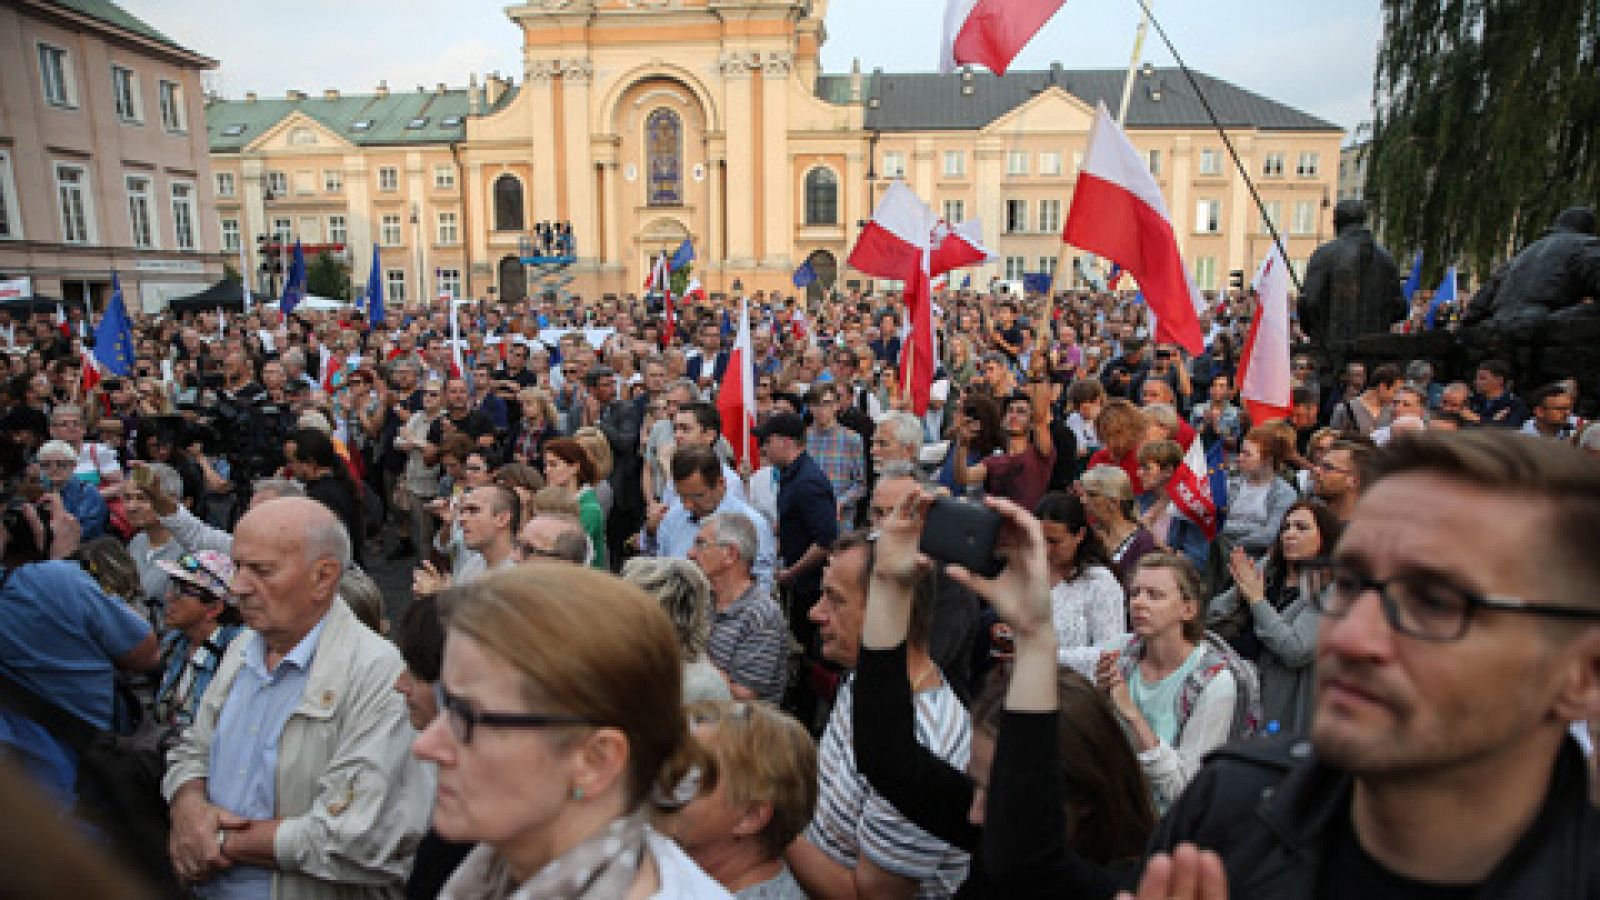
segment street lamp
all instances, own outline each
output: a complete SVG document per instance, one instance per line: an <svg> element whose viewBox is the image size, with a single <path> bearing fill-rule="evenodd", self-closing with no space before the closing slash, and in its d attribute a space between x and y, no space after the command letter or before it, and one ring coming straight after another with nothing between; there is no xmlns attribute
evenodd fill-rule
<svg viewBox="0 0 1600 900"><path fill-rule="evenodd" d="M413 230L414 253L418 276L417 282L418 290L417 298L419 302L425 302L426 276L423 265L419 210L417 203L411 203L409 220Z"/></svg>

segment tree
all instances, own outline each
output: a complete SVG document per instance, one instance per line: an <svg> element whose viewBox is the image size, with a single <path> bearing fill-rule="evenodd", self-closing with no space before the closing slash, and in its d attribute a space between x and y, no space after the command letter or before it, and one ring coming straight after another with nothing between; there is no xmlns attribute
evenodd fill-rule
<svg viewBox="0 0 1600 900"><path fill-rule="evenodd" d="M223 276L225 281L241 282L242 278L236 267L229 261L224 261L224 269Z"/></svg>
<svg viewBox="0 0 1600 900"><path fill-rule="evenodd" d="M349 301L351 294L349 271L345 264L331 255L328 251L321 251L307 268L306 289L308 294L322 296L341 301Z"/></svg>
<svg viewBox="0 0 1600 900"><path fill-rule="evenodd" d="M693 269L692 264L671 271L669 278L669 285L674 297L681 298L687 290Z"/></svg>
<svg viewBox="0 0 1600 900"><path fill-rule="evenodd" d="M1422 249L1432 276L1459 259L1480 277L1547 227L1562 208L1595 203L1600 188L1600 28L1600 4L1592 0L1383 0L1384 34L1379 48L1374 87L1375 118L1368 170L1367 196L1387 244L1401 257Z"/></svg>

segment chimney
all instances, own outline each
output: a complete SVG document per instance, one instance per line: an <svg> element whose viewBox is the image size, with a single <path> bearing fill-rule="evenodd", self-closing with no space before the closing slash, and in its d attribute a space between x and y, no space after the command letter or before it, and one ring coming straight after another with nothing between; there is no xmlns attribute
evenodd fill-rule
<svg viewBox="0 0 1600 900"><path fill-rule="evenodd" d="M375 92L377 97L382 98L387 98L389 95L389 88L386 80L380 80Z"/></svg>
<svg viewBox="0 0 1600 900"><path fill-rule="evenodd" d="M1150 62L1145 61L1142 67L1142 74L1146 77L1150 77L1154 75L1154 67Z"/></svg>
<svg viewBox="0 0 1600 900"><path fill-rule="evenodd" d="M295 90L291 90L287 92L287 99L297 102L305 100L307 96L303 91Z"/></svg>
<svg viewBox="0 0 1600 900"><path fill-rule="evenodd" d="M443 82L439 82L436 86L436 93L441 95L447 92L447 85Z"/></svg>
<svg viewBox="0 0 1600 900"><path fill-rule="evenodd" d="M850 88L849 99L851 103L860 103L862 96L862 74L859 56L852 60L849 84Z"/></svg>
<svg viewBox="0 0 1600 900"><path fill-rule="evenodd" d="M253 104L257 102L258 96L256 92L252 91L245 92L244 99L247 104Z"/></svg>
<svg viewBox="0 0 1600 900"><path fill-rule="evenodd" d="M504 95L509 84L499 76L498 72L493 72L485 78L485 94L484 98L485 112L493 108Z"/></svg>
<svg viewBox="0 0 1600 900"><path fill-rule="evenodd" d="M478 115L484 112L484 89L479 83L476 73L470 73L469 77L468 96L468 115Z"/></svg>
<svg viewBox="0 0 1600 900"><path fill-rule="evenodd" d="M419 84L416 89L418 94L423 94L427 93L426 85Z"/></svg>
<svg viewBox="0 0 1600 900"><path fill-rule="evenodd" d="M1058 61L1051 64L1049 72L1048 85L1061 85L1065 83L1064 78L1064 70L1061 63Z"/></svg>
<svg viewBox="0 0 1600 900"><path fill-rule="evenodd" d="M323 93L323 98L328 101L334 101L340 99L340 92L336 89L325 89Z"/></svg>

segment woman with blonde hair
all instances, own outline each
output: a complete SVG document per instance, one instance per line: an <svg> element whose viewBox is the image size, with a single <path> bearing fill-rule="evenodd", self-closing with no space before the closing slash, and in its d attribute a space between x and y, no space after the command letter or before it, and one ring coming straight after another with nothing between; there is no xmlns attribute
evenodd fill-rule
<svg viewBox="0 0 1600 900"><path fill-rule="evenodd" d="M818 793L817 747L799 721L764 703L721 701L690 705L689 714L693 736L716 760L717 777L714 785L702 784L701 793L678 813L665 820L663 826L704 871L739 898L768 900L801 900L805 895L783 861L783 850L799 836L812 818Z"/></svg>
<svg viewBox="0 0 1600 900"><path fill-rule="evenodd" d="M684 659L684 703L732 699L727 679L708 661L706 650L709 641L711 592L710 584L697 565L684 559L660 557L633 557L623 565L620 577L657 599L672 621Z"/></svg>
<svg viewBox="0 0 1600 900"><path fill-rule="evenodd" d="M548 391L538 387L525 387L517 395L521 415L513 426L507 443L512 460L536 466L540 465L542 447L545 442L558 435L556 425L559 421L558 413L553 400Z"/></svg>
<svg viewBox="0 0 1600 900"><path fill-rule="evenodd" d="M438 895L448 900L555 897L583 900L632 897L674 898L729 897L676 844L651 828L649 811L682 807L695 795L700 777L714 778L712 763L691 739L681 704L681 656L671 622L654 599L608 575L562 564L539 562L492 574L448 590L440 604L450 610L438 688L440 715L415 739L415 755L439 766L433 826L444 839L477 843Z"/></svg>
<svg viewBox="0 0 1600 900"><path fill-rule="evenodd" d="M1096 465L1079 478L1078 487L1093 530L1099 538L1109 558L1110 568L1124 586L1129 584L1134 569L1142 557L1156 550L1159 545L1154 535L1140 522L1132 483L1122 469L1113 465Z"/></svg>
<svg viewBox="0 0 1600 900"><path fill-rule="evenodd" d="M613 489L608 480L614 465L613 454L608 440L600 429L592 426L583 426L574 432L573 437L594 462L595 474L593 485L597 499L604 514L609 519L614 503Z"/></svg>

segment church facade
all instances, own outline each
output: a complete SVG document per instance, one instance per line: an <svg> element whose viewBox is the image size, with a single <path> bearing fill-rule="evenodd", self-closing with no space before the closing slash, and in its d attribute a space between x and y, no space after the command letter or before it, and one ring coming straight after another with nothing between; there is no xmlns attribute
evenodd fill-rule
<svg viewBox="0 0 1600 900"><path fill-rule="evenodd" d="M638 291L654 254L693 240L696 276L711 293L734 289L793 292L790 273L808 258L827 287L862 278L844 264L861 224L891 179L904 179L948 221L980 218L1000 261L973 273L974 285L1091 261L1059 241L1096 104L1119 105L1126 73L1061 69L994 75L820 71L827 0L535 0L506 10L524 46L521 82L492 76L467 88L214 102L208 108L215 172L231 174L235 195L217 199L225 232L247 235L276 233L345 252L360 283L376 243L388 283L411 299L445 290L458 295L515 298L557 287L589 297ZM1185 255L1203 289L1224 286L1230 270L1253 268L1271 242L1257 208L1191 86L1179 71L1148 68L1136 73L1126 127L1163 187ZM1213 77L1199 79L1298 265L1332 232L1329 203L1336 191L1341 128ZM577 261L551 281L523 264L534 227L545 220L572 223ZM1074 265L1056 283L1072 285L1081 270Z"/></svg>

